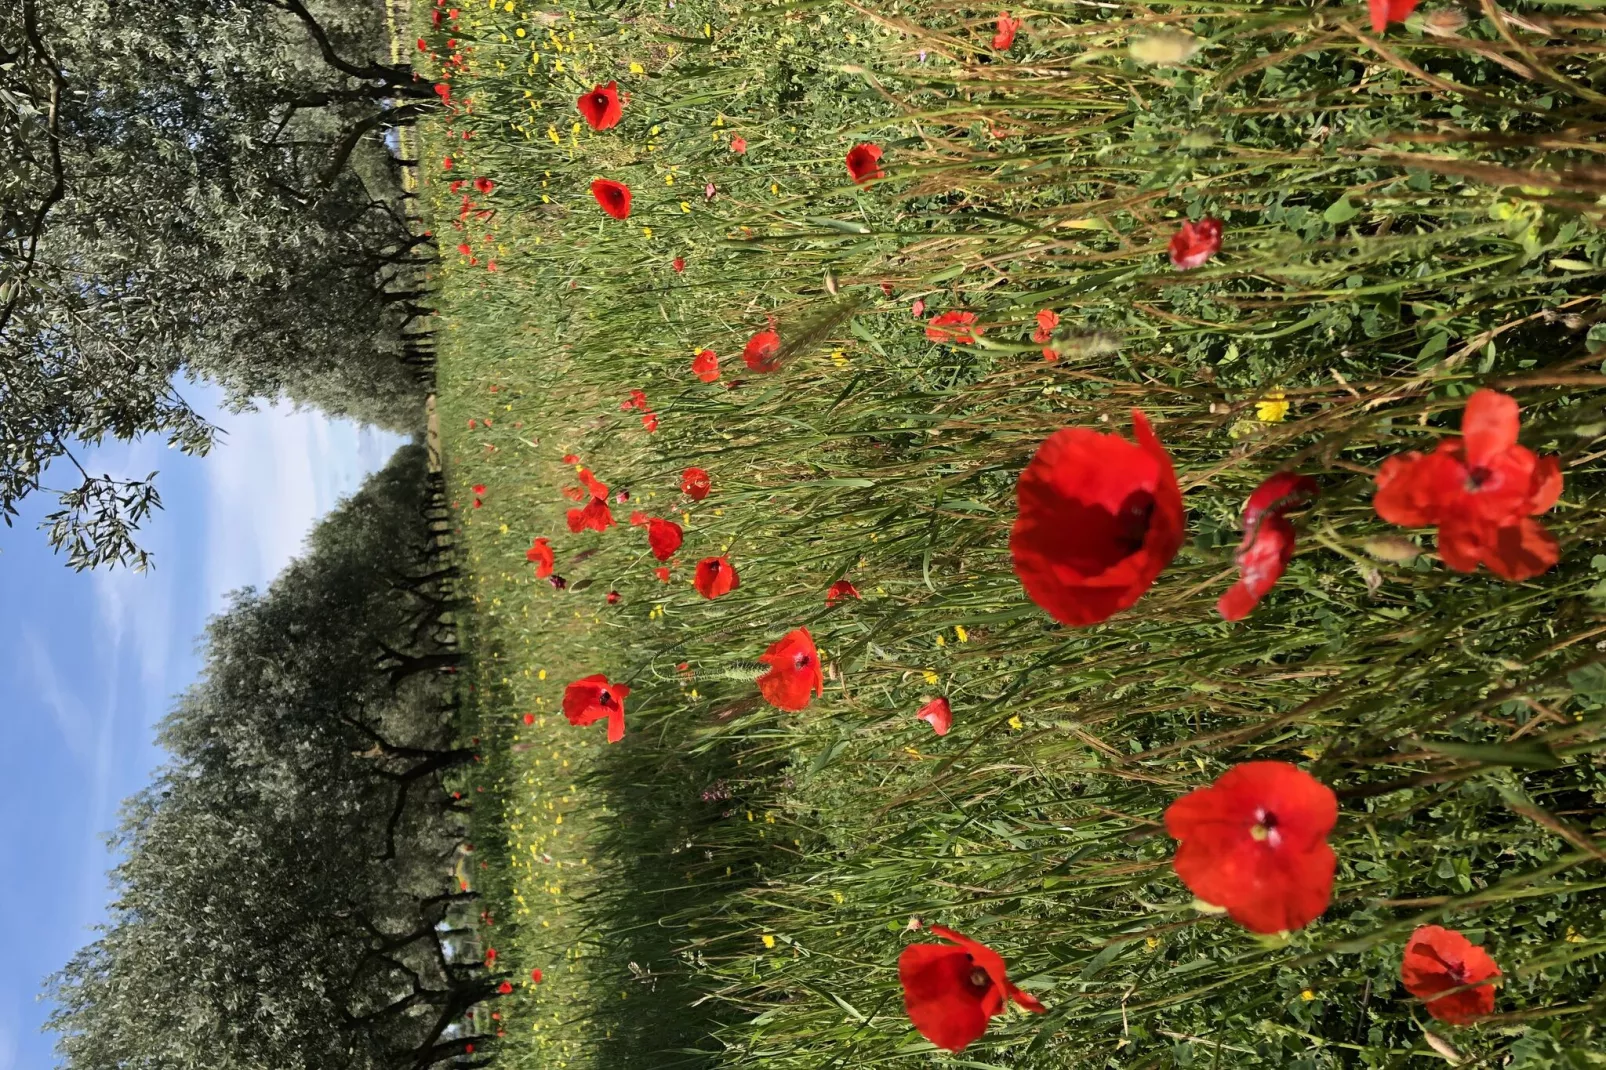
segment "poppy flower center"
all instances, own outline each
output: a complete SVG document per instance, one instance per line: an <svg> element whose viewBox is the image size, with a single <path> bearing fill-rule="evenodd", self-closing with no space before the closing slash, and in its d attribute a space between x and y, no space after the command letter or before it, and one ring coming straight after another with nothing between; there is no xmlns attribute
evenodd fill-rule
<svg viewBox="0 0 1606 1070"><path fill-rule="evenodd" d="M811 657L805 653L799 653L794 656L794 667L799 670L806 669L811 663Z"/></svg>
<svg viewBox="0 0 1606 1070"><path fill-rule="evenodd" d="M606 690L599 691L599 705L606 708L611 707L616 703L610 692Z"/></svg>
<svg viewBox="0 0 1606 1070"><path fill-rule="evenodd" d="M1274 848L1280 845L1281 839L1276 815L1263 808L1258 808L1255 814L1256 823L1250 828L1250 835L1256 842L1264 842Z"/></svg>
<svg viewBox="0 0 1606 1070"><path fill-rule="evenodd" d="M708 567L711 574L716 575L719 573L721 566L719 560L715 560L710 562Z"/></svg>
<svg viewBox="0 0 1606 1070"><path fill-rule="evenodd" d="M593 93L590 99L591 105L597 109L602 109L606 108L608 101L606 96L600 93Z"/></svg>
<svg viewBox="0 0 1606 1070"><path fill-rule="evenodd" d="M1477 492L1493 477L1493 473L1489 468L1480 466L1468 468L1465 481L1465 490L1470 493Z"/></svg>
<svg viewBox="0 0 1606 1070"><path fill-rule="evenodd" d="M985 970L978 966L973 966L966 979L968 986L975 991L977 995L984 995L991 987L991 979Z"/></svg>
<svg viewBox="0 0 1606 1070"><path fill-rule="evenodd" d="M1071 543L1067 550L1068 561L1081 573L1093 575L1109 570L1143 549L1156 507L1156 499L1150 490L1140 489L1131 492L1113 512L1098 504L1072 502L1063 517L1063 529Z"/></svg>

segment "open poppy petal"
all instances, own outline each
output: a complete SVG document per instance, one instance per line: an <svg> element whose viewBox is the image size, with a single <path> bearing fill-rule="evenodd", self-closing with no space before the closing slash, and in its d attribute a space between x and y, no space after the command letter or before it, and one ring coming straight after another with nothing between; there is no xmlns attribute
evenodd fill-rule
<svg viewBox="0 0 1606 1070"><path fill-rule="evenodd" d="M580 96L577 101L577 108L587 122L594 130L603 131L609 129L618 124L622 117L622 108L616 82L610 82L605 86L598 84L589 92Z"/></svg>
<svg viewBox="0 0 1606 1070"><path fill-rule="evenodd" d="M915 944L905 948L899 958L899 973L909 1017L921 1034L938 1047L957 1053L984 1035L990 1018L1003 1012L1009 998L1036 1014L1045 1011L1041 1003L1009 982L1003 958L989 947L952 930L932 925L929 932L958 946Z"/></svg>
<svg viewBox="0 0 1606 1070"><path fill-rule="evenodd" d="M594 674L572 682L566 687L562 703L563 714L575 726L585 726L604 718L608 720L608 742L617 742L624 736L624 702L630 692L629 686L609 682L604 674Z"/></svg>
<svg viewBox="0 0 1606 1070"><path fill-rule="evenodd" d="M783 710L795 712L805 709L816 695L823 695L823 673L815 644L807 628L799 628L770 645L759 660L770 668L756 682L762 695L769 703Z"/></svg>
<svg viewBox="0 0 1606 1070"><path fill-rule="evenodd" d="M693 584L698 593L708 599L716 598L740 587L738 572L726 557L709 557L699 561L694 572Z"/></svg>
<svg viewBox="0 0 1606 1070"><path fill-rule="evenodd" d="M917 720L925 721L930 725L937 736L945 736L951 728L953 718L950 702L946 697L938 697L922 706L916 716Z"/></svg>
<svg viewBox="0 0 1606 1070"><path fill-rule="evenodd" d="M1329 902L1337 858L1325 841L1337 818L1337 801L1331 789L1297 767L1283 762L1261 761L1235 765L1208 787L1198 789L1176 800L1165 812L1166 831L1180 843L1172 867L1197 898L1226 909L1230 917L1252 931L1266 933L1298 929L1321 915Z"/></svg>
<svg viewBox="0 0 1606 1070"><path fill-rule="evenodd" d="M778 333L771 328L753 334L744 348L743 357L745 363L750 370L762 373L770 373L780 369L779 358L781 343Z"/></svg>
<svg viewBox="0 0 1606 1070"><path fill-rule="evenodd" d="M1391 22L1403 22L1418 6L1419 0L1368 0L1371 26L1374 33L1383 34Z"/></svg>
<svg viewBox="0 0 1606 1070"><path fill-rule="evenodd" d="M879 165L883 150L879 146L872 143L861 143L856 145L847 153L845 161L848 170L854 182L861 185L875 179L884 177Z"/></svg>
<svg viewBox="0 0 1606 1070"><path fill-rule="evenodd" d="M666 561L679 549L683 541L683 530L679 524L653 516L647 523L647 530L649 546L654 557L660 562Z"/></svg>
<svg viewBox="0 0 1606 1070"><path fill-rule="evenodd" d="M1408 992L1425 1002L1425 1008L1434 1018L1454 1024L1463 1024L1493 1012L1496 994L1495 985L1484 983L1502 975L1500 969L1485 949L1470 942L1462 933L1435 925L1426 925L1414 931L1402 955L1400 978Z"/></svg>
<svg viewBox="0 0 1606 1070"><path fill-rule="evenodd" d="M1017 486L1018 515L1011 531L1010 548L1014 569L1029 598L1062 623L1081 626L1099 622L1136 602L1176 553L1183 539L1183 506L1170 461L1141 413L1133 410L1136 445L1121 436L1079 428L1062 429L1045 440L1023 472Z"/></svg>
<svg viewBox="0 0 1606 1070"><path fill-rule="evenodd" d="M606 214L616 219L628 219L631 207L631 192L628 186L616 181L599 178L591 183L591 191L598 204Z"/></svg>

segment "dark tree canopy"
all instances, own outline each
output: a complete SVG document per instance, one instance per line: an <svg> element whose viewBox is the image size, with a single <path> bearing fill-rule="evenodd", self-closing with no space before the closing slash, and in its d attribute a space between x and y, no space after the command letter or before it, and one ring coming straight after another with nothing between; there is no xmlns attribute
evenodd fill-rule
<svg viewBox="0 0 1606 1070"><path fill-rule="evenodd" d="M436 533L443 510L438 479L427 474L423 447L411 445L317 528L306 553L264 592L242 591L208 629L204 675L163 723L160 739L172 757L150 788L127 802L117 844L112 917L96 941L78 953L51 985L60 1052L71 1070L197 1065L268 1066L290 1069L421 1067L461 1056L473 1039L462 1032L463 1011L495 994L495 983L476 951L449 923L471 896L449 883L464 807L445 792L441 775L473 756L452 740L454 570Z"/></svg>
<svg viewBox="0 0 1606 1070"><path fill-rule="evenodd" d="M74 444L157 433L188 453L205 453L215 432L182 398L183 383L202 378L222 384L234 408L282 398L398 430L419 428L425 389L411 368L407 336L421 327L420 282L432 242L409 228L397 161L384 146L384 132L412 120L434 95L406 66L381 61L390 43L380 0L343 0L310 10L301 0L177 0L160 8L118 0L46 7L31 0L0 18L0 512L9 522L21 498L47 488L61 499L49 536L76 567L146 562L133 534L158 499L151 479L120 481L80 469Z"/></svg>

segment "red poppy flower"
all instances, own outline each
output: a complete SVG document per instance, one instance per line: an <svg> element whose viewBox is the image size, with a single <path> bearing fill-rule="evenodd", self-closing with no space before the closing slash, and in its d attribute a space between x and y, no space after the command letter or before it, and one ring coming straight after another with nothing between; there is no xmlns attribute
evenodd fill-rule
<svg viewBox="0 0 1606 1070"><path fill-rule="evenodd" d="M1010 549L1015 572L1030 599L1062 623L1079 626L1097 623L1137 602L1173 557L1183 541L1184 511L1169 457L1139 410L1133 410L1136 445L1118 434L1071 428L1059 430L1045 440L1023 472L1017 485L1018 515L1011 532Z"/></svg>
<svg viewBox="0 0 1606 1070"><path fill-rule="evenodd" d="M708 349L698 349L691 364L691 370L702 382L714 382L719 378L718 361L715 351Z"/></svg>
<svg viewBox="0 0 1606 1070"><path fill-rule="evenodd" d="M879 165L883 150L878 145L871 143L862 143L854 146L847 154L845 160L848 171L854 182L862 185L872 180L885 177Z"/></svg>
<svg viewBox="0 0 1606 1070"><path fill-rule="evenodd" d="M686 264L686 260L682 257L675 257L672 262L672 268L677 273L681 273L685 270Z"/></svg>
<svg viewBox="0 0 1606 1070"><path fill-rule="evenodd" d="M737 154L744 154L747 150L747 143L744 138L735 135L730 142L730 147L731 151Z"/></svg>
<svg viewBox="0 0 1606 1070"><path fill-rule="evenodd" d="M577 107L585 120L594 130L603 131L611 128L618 124L622 117L622 110L616 82L611 82L606 85L596 85L593 90L580 96L577 101Z"/></svg>
<svg viewBox="0 0 1606 1070"><path fill-rule="evenodd" d="M484 962L488 965L493 964L497 957L498 953L494 947L491 947L486 949L483 955Z"/></svg>
<svg viewBox="0 0 1606 1070"><path fill-rule="evenodd" d="M537 984L542 983L544 978L543 971L538 968L531 970L531 976L532 982Z"/></svg>
<svg viewBox="0 0 1606 1070"><path fill-rule="evenodd" d="M659 567L654 569L654 573L659 581L666 584L671 581L671 570L667 567Z"/></svg>
<svg viewBox="0 0 1606 1070"><path fill-rule="evenodd" d="M608 495L608 486L597 480L589 469L581 468L578 473L578 477L581 482L595 499L606 499Z"/></svg>
<svg viewBox="0 0 1606 1070"><path fill-rule="evenodd" d="M574 464L578 463L579 458L575 455L571 453L563 455L563 462L566 464Z"/></svg>
<svg viewBox="0 0 1606 1070"><path fill-rule="evenodd" d="M483 496L487 490L486 484L476 484L471 488L473 493L478 496Z"/></svg>
<svg viewBox="0 0 1606 1070"><path fill-rule="evenodd" d="M609 605L617 604L621 598L620 592L616 591L609 591L606 596L606 600Z"/></svg>
<svg viewBox="0 0 1606 1070"><path fill-rule="evenodd" d="M612 180L598 178L591 183L591 191L597 202L604 212L614 218L622 220L629 217L631 204L631 191L626 185Z"/></svg>
<svg viewBox="0 0 1606 1070"><path fill-rule="evenodd" d="M583 509L571 509L567 511L567 521L570 531L576 533L587 529L601 532L615 524L611 511L604 499L592 498Z"/></svg>
<svg viewBox="0 0 1606 1070"><path fill-rule="evenodd" d="M706 470L696 467L688 467L682 472L681 491L689 497L696 501L702 501L708 496L711 490L711 476Z"/></svg>
<svg viewBox="0 0 1606 1070"><path fill-rule="evenodd" d="M1337 800L1330 788L1292 764L1273 761L1257 761L1235 765L1208 787L1195 790L1175 801L1164 814L1167 832L1180 842L1172 865L1183 882L1200 900L1226 909L1229 916L1254 933L1272 933L1299 929L1322 914L1330 900L1337 857L1325 840L1337 820Z"/></svg>
<svg viewBox="0 0 1606 1070"><path fill-rule="evenodd" d="M447 156L442 159L442 170L451 170L454 165L453 157Z"/></svg>
<svg viewBox="0 0 1606 1070"><path fill-rule="evenodd" d="M756 372L769 373L778 370L781 341L777 332L771 328L753 334L744 348L743 357L748 368Z"/></svg>
<svg viewBox="0 0 1606 1070"><path fill-rule="evenodd" d="M916 318L922 318L926 307L923 299L918 298L911 304L911 315Z"/></svg>
<svg viewBox="0 0 1606 1070"><path fill-rule="evenodd" d="M1418 6L1419 0L1369 0L1369 12L1373 33L1383 34L1390 22L1403 22Z"/></svg>
<svg viewBox="0 0 1606 1070"><path fill-rule="evenodd" d="M483 502L480 498L475 498L473 502L473 508L478 509L483 506Z"/></svg>
<svg viewBox="0 0 1606 1070"><path fill-rule="evenodd" d="M535 721L535 715L532 713L525 713L523 716L523 723L526 725L533 725Z"/></svg>
<svg viewBox="0 0 1606 1070"><path fill-rule="evenodd" d="M1497 575L1512 582L1526 580L1547 571L1560 560L1557 539L1532 517L1548 511L1559 498L1564 480L1555 456L1540 457L1516 442L1520 425L1517 401L1492 389L1479 389L1468 400L1462 419L1462 436L1442 439L1433 453L1425 455L1412 451L1386 459L1377 474L1374 507L1383 520L1404 526L1437 526L1439 555L1454 571L1473 572L1481 562Z"/></svg>
<svg viewBox="0 0 1606 1070"><path fill-rule="evenodd" d="M426 52L430 49L425 38L421 37L417 39L417 47L420 52Z"/></svg>
<svg viewBox="0 0 1606 1070"><path fill-rule="evenodd" d="M991 1018L1004 1012L1007 1001L1013 1001L1032 1013L1043 1013L1045 1009L1037 999L1009 983L1003 958L986 946L949 929L930 925L930 934L955 944L911 944L899 956L899 973L907 1013L920 1034L940 1048L957 1053L984 1035Z"/></svg>
<svg viewBox="0 0 1606 1070"><path fill-rule="evenodd" d="M649 519L645 513L639 510L633 510L630 516L629 522L631 526L641 526L646 524Z"/></svg>
<svg viewBox="0 0 1606 1070"><path fill-rule="evenodd" d="M620 405L621 411L627 411L631 409L639 409L646 412L648 406L647 397L644 391L638 388L633 388L630 392L630 397Z"/></svg>
<svg viewBox="0 0 1606 1070"><path fill-rule="evenodd" d="M976 335L983 333L978 329L973 327L977 319L976 314L968 311L950 310L935 317L926 324L925 334L928 340L939 342L967 344L974 343Z"/></svg>
<svg viewBox="0 0 1606 1070"><path fill-rule="evenodd" d="M823 695L823 674L815 645L807 628L798 628L769 646L759 661L769 666L769 670L756 681L763 696L769 703L783 710L796 712L806 708L815 694Z"/></svg>
<svg viewBox="0 0 1606 1070"><path fill-rule="evenodd" d="M1006 51L1011 48L1017 32L1024 24L1024 20L1012 18L1008 11L999 13L996 23L996 32L992 40L992 47L998 51Z"/></svg>
<svg viewBox="0 0 1606 1070"><path fill-rule="evenodd" d="M566 688L562 705L564 714L572 725L585 726L604 718L608 720L607 738L610 743L618 742L624 735L624 702L631 690L627 685L610 683L604 674L595 674L570 683Z"/></svg>
<svg viewBox="0 0 1606 1070"><path fill-rule="evenodd" d="M1459 1025L1493 1012L1495 1000L1495 986L1486 982L1502 973L1485 949L1472 943L1460 932L1429 924L1415 930L1405 948L1401 965L1401 981L1412 995L1425 1001L1426 1011L1436 1019ZM1457 987L1463 990L1447 995L1439 995Z"/></svg>
<svg viewBox="0 0 1606 1070"><path fill-rule="evenodd" d="M945 736L952 726L952 715L951 706L948 699L944 697L938 697L925 704L917 713L917 719L928 722L938 736Z"/></svg>
<svg viewBox="0 0 1606 1070"><path fill-rule="evenodd" d="M845 578L834 583L828 590L826 596L827 607L832 606L845 599L860 599L860 594L854 585Z"/></svg>
<svg viewBox="0 0 1606 1070"><path fill-rule="evenodd" d="M495 189L495 183L487 177L477 177L473 183L477 191L483 195L488 195Z"/></svg>
<svg viewBox="0 0 1606 1070"><path fill-rule="evenodd" d="M1184 222L1169 242L1169 255L1175 271L1183 271L1198 267L1220 250L1223 227L1222 221L1213 217L1206 217L1196 222Z"/></svg>
<svg viewBox="0 0 1606 1070"><path fill-rule="evenodd" d="M676 523L656 517L649 519L647 526L648 541L654 557L660 561L667 561L683 543L682 528Z"/></svg>
<svg viewBox="0 0 1606 1070"><path fill-rule="evenodd" d="M1032 336L1033 341L1040 344L1049 341L1053 332L1061 322L1059 314L1053 309L1043 309L1036 313L1036 318L1037 327Z"/></svg>
<svg viewBox="0 0 1606 1070"><path fill-rule="evenodd" d="M544 578L552 573L555 561L554 554L546 537L534 539L533 545L527 550L527 560L537 565L535 578Z"/></svg>
<svg viewBox="0 0 1606 1070"><path fill-rule="evenodd" d="M1319 490L1313 479L1290 472L1279 472L1262 482L1247 500L1242 519L1244 536L1234 558L1240 567L1240 578L1218 601L1217 610L1226 620L1235 621L1247 616L1283 574L1294 550L1296 532L1284 513L1313 497Z"/></svg>
<svg viewBox="0 0 1606 1070"><path fill-rule="evenodd" d="M513 987L511 983L507 981L503 981L498 985L497 992L503 995L511 994L513 990Z"/></svg>
<svg viewBox="0 0 1606 1070"><path fill-rule="evenodd" d="M655 432L658 428L658 418L656 413L649 412L642 416L641 421L644 428L649 432Z"/></svg>
<svg viewBox="0 0 1606 1070"><path fill-rule="evenodd" d="M709 557L699 561L696 566L693 583L699 594L708 599L713 599L739 587L739 576L727 557Z"/></svg>

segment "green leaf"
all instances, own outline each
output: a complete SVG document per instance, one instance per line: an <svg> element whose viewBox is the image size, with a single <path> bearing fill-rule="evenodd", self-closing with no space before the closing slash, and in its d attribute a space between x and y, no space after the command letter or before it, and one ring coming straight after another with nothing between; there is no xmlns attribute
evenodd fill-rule
<svg viewBox="0 0 1606 1070"><path fill-rule="evenodd" d="M1336 225L1344 223L1356 217L1360 211L1349 199L1348 193L1338 199L1323 212L1323 218L1326 222Z"/></svg>

